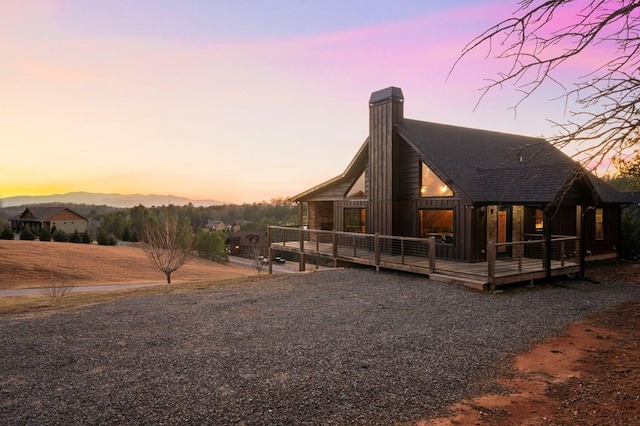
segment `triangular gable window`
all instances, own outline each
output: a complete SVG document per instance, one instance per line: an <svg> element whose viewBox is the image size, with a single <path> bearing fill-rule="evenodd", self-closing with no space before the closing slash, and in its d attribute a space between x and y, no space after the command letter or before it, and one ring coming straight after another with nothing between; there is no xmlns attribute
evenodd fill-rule
<svg viewBox="0 0 640 426"><path fill-rule="evenodd" d="M425 197L448 197L453 196L453 191L423 162L421 162L421 177L420 196Z"/></svg>
<svg viewBox="0 0 640 426"><path fill-rule="evenodd" d="M355 182L347 193L346 198L366 198L366 188L365 173L364 171L360 176Z"/></svg>

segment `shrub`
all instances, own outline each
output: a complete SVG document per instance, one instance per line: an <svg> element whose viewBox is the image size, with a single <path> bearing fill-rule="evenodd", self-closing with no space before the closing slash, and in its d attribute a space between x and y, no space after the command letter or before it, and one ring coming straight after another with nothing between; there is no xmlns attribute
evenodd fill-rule
<svg viewBox="0 0 640 426"><path fill-rule="evenodd" d="M72 243L81 243L82 240L80 235L77 230L74 230L74 231L69 240Z"/></svg>
<svg viewBox="0 0 640 426"><path fill-rule="evenodd" d="M99 229L97 235L96 240L99 245L115 245L117 244L117 240L113 234L108 234L108 235L101 229Z"/></svg>
<svg viewBox="0 0 640 426"><path fill-rule="evenodd" d="M42 241L51 241L52 237L51 233L50 232L47 228L43 228L40 233L39 236L39 240Z"/></svg>
<svg viewBox="0 0 640 426"><path fill-rule="evenodd" d="M20 233L20 240L27 240L31 241L35 240L35 236L31 230L27 228Z"/></svg>
<svg viewBox="0 0 640 426"><path fill-rule="evenodd" d="M67 242L69 241L69 237L64 231L60 230L55 230L52 236L52 239L57 242Z"/></svg>
<svg viewBox="0 0 640 426"><path fill-rule="evenodd" d="M7 240L13 240L14 238L14 234L12 230L7 226L6 225L0 234L0 239Z"/></svg>
<svg viewBox="0 0 640 426"><path fill-rule="evenodd" d="M622 216L622 220L621 255L622 259L634 261L640 260L640 219L633 212L628 209L624 209Z"/></svg>
<svg viewBox="0 0 640 426"><path fill-rule="evenodd" d="M92 241L90 235L87 233L89 232L86 232L82 234L82 243L86 244L90 244Z"/></svg>
<svg viewBox="0 0 640 426"><path fill-rule="evenodd" d="M130 233L128 226L125 226L123 230L121 238L122 238L122 241L130 241L131 236Z"/></svg>

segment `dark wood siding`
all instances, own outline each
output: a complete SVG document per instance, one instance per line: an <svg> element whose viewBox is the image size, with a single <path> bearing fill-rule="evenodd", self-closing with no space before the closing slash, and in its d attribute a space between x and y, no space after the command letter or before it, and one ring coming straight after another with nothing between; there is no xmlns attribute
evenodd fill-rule
<svg viewBox="0 0 640 426"><path fill-rule="evenodd" d="M585 249L589 251L593 255L610 253L619 250L620 232L620 222L621 212L619 206L603 206L603 224L604 238L596 238L595 233L595 210L586 211L584 222L585 230Z"/></svg>

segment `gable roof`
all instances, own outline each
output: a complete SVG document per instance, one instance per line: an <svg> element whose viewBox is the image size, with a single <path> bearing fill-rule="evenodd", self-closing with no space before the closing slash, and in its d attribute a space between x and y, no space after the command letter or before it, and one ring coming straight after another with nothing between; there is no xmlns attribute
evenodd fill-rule
<svg viewBox="0 0 640 426"><path fill-rule="evenodd" d="M572 189L582 191L579 196L586 196L588 190L594 203L625 203L629 200L605 182L585 170L582 166L544 139L538 138L408 119L404 119L395 128L396 134L417 152L421 159L443 182L456 191L462 191L473 203L551 203L569 195ZM347 188L367 166L370 138L367 139L345 171L340 175L291 198L294 202L312 198L318 200L335 198L335 190Z"/></svg>
<svg viewBox="0 0 640 426"><path fill-rule="evenodd" d="M369 145L369 138L367 138L358 151L343 173L331 179L313 187L301 193L289 198L289 200L296 201L315 196L320 193L345 184L348 184L348 190L355 179L357 179L365 169L368 161Z"/></svg>
<svg viewBox="0 0 640 426"><path fill-rule="evenodd" d="M86 218L78 214L67 208L63 207L27 207L23 212L13 217L12 220L31 221L40 222L53 219L61 213L66 213L74 216L78 218L78 219L87 220Z"/></svg>
<svg viewBox="0 0 640 426"><path fill-rule="evenodd" d="M469 128L406 119L397 128L399 135L420 154L422 160L436 172L445 183L455 186L475 202L548 202L554 200L567 181L574 173L579 166L566 155L543 139Z"/></svg>

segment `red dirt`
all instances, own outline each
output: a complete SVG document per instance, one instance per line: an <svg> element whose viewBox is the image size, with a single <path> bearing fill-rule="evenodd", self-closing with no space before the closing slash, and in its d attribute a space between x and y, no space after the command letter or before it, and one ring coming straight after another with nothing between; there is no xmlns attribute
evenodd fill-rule
<svg viewBox="0 0 640 426"><path fill-rule="evenodd" d="M0 290L44 287L50 282L52 273L56 280L68 280L71 285L79 286L111 284L165 282L165 275L152 266L143 250L135 245L127 246L101 246L93 244L81 244L50 242L7 240L0 240ZM221 264L198 258L194 259L172 274L172 283L185 282L212 281L257 274L253 270L229 264Z"/></svg>
<svg viewBox="0 0 640 426"><path fill-rule="evenodd" d="M634 302L591 317L584 321L572 324L560 335L535 346L528 352L517 356L510 367L504 371L497 381L508 391L499 395L485 395L469 400L462 401L452 407L450 416L420 421L417 425L489 425L493 426L528 425L640 425L640 302ZM640 283L640 265L611 264L597 269L588 269L588 277L599 280L611 280Z"/></svg>

